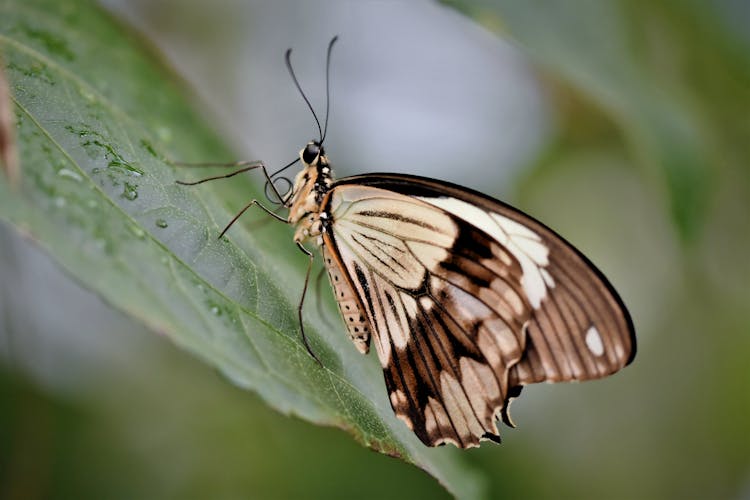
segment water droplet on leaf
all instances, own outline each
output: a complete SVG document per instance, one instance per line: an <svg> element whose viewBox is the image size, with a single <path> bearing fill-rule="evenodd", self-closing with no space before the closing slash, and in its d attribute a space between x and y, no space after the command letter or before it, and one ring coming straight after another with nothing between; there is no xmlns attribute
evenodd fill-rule
<svg viewBox="0 0 750 500"><path fill-rule="evenodd" d="M131 201L135 200L138 197L137 186L126 182L124 185L124 190L122 194L123 197Z"/></svg>
<svg viewBox="0 0 750 500"><path fill-rule="evenodd" d="M140 227L136 225L130 225L129 228L134 235L138 238L141 239L145 237L145 231Z"/></svg>
<svg viewBox="0 0 750 500"><path fill-rule="evenodd" d="M78 182L82 181L82 176L76 172L67 168L62 168L57 172L60 177L67 178Z"/></svg>

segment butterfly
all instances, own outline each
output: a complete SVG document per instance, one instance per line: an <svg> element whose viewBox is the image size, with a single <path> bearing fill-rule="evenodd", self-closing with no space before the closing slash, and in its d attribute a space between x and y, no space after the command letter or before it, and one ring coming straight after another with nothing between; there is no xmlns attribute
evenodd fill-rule
<svg viewBox="0 0 750 500"><path fill-rule="evenodd" d="M410 175L389 173L358 175L336 180L323 146L327 129L328 103L324 129L290 67L290 50L285 54L288 70L318 124L319 139L308 142L295 160L270 176L262 163L251 163L234 173L185 184L194 184L260 168L274 197L289 214L284 218L255 200L241 210L222 233L250 206L258 206L272 216L295 227L294 242L310 259L304 288L305 292L315 254L307 246L319 246L349 338L363 355L375 345L393 411L426 446L449 444L462 448L478 446L481 440L500 442L498 419L513 427L508 406L525 385L542 382L580 381L606 377L632 362L636 351L634 327L625 305L604 275L578 250L547 226L513 207L478 192L446 182ZM283 196L277 186L278 174L300 161L302 167ZM305 337L302 321L304 290L299 309L302 338L309 352L317 360ZM326 76L329 71L332 39L327 49Z"/></svg>

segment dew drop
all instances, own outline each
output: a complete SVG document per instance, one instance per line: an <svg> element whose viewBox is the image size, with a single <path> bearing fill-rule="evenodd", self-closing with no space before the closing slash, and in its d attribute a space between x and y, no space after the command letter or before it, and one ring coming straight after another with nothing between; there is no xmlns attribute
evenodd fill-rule
<svg viewBox="0 0 750 500"><path fill-rule="evenodd" d="M160 218L155 221L155 225L160 228L167 228L168 226L168 222L165 220Z"/></svg>
<svg viewBox="0 0 750 500"><path fill-rule="evenodd" d="M73 180L77 182L83 181L81 175L74 171L67 168L61 168L57 173L59 176L65 178Z"/></svg>
<svg viewBox="0 0 750 500"><path fill-rule="evenodd" d="M137 238L142 239L145 237L145 232L143 229L136 225L131 225L129 227L131 231Z"/></svg>
<svg viewBox="0 0 750 500"><path fill-rule="evenodd" d="M221 310L217 305L213 305L210 309L210 311L213 315L218 316L222 315L221 314Z"/></svg>
<svg viewBox="0 0 750 500"><path fill-rule="evenodd" d="M124 190L122 194L123 197L131 201L135 200L138 196L137 187L129 183L124 183Z"/></svg>

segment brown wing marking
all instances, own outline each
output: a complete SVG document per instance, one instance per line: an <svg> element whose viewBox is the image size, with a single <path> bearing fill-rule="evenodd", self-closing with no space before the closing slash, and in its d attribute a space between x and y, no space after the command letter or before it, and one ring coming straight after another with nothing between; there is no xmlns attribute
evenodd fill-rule
<svg viewBox="0 0 750 500"><path fill-rule="evenodd" d="M410 198L389 193L379 200L377 189L357 189L356 197L344 192L334 204L332 232L324 235L324 242L344 265L371 325L394 411L427 444L433 446L447 442L463 447L476 446L481 438L499 441L496 419L506 406L509 395L518 393L508 389L508 371L521 357L524 347L523 326L528 319L529 306L524 297L520 282L522 271L520 265L504 248L482 232L460 230L451 217ZM403 213L413 214L425 212L404 223L407 227L398 224ZM368 202L360 204L358 196Z"/></svg>
<svg viewBox="0 0 750 500"><path fill-rule="evenodd" d="M633 322L622 300L604 275L579 251L554 231L525 213L475 191L452 184L421 177L384 173L350 177L336 182L334 190L349 185L358 185L362 189L378 188L393 195L415 196L444 208L470 225L485 225L488 216L512 231L514 223L522 228L516 235L518 245L511 245L509 249L516 252L525 248L530 241L521 234L528 233L548 250L536 263L544 268L529 266L529 259L524 260L530 277L539 272L535 280L538 286L540 276L545 284L545 289L536 288L530 299L533 309L527 329L526 351L523 358L510 372L510 385L515 391L518 385L544 381L587 380L612 374L630 363L636 355L636 340ZM450 203L451 198L485 212L476 219L477 210L467 210L459 203ZM507 235L499 235L498 243L507 242ZM511 221L503 223L498 217Z"/></svg>
<svg viewBox="0 0 750 500"><path fill-rule="evenodd" d="M605 276L581 253L551 229L527 215L501 202L459 186L424 178L394 174L374 174L354 177L339 181L334 187L338 189L349 183L369 187L376 187L391 193L413 196L444 209L467 224L476 226L495 236L496 241L505 245L524 265L524 276L532 309L527 329L526 351L522 360L510 371L510 387L544 381L588 380L612 374L631 362L636 354L636 340L632 321L624 304Z"/></svg>
<svg viewBox="0 0 750 500"><path fill-rule="evenodd" d="M417 298L403 291L399 291L371 271L354 262L354 270L363 291L368 295L377 326L374 330L376 348L384 366L384 374L392 406L396 415L408 425L422 441L431 446L447 442L463 447L476 445L484 434L498 435L494 420L494 406L503 404L502 390L493 372L485 362L477 362L476 358L481 359L481 353L452 319L439 312L431 298L425 295Z"/></svg>
<svg viewBox="0 0 750 500"><path fill-rule="evenodd" d="M551 254L550 273L555 281L555 287L534 313L527 329L528 337L524 358L511 371L511 385L526 384L544 381L588 380L603 377L617 371L629 361L634 345L628 333L627 319L621 312L621 307L602 283L593 276L593 271L579 261L562 261L553 250Z"/></svg>

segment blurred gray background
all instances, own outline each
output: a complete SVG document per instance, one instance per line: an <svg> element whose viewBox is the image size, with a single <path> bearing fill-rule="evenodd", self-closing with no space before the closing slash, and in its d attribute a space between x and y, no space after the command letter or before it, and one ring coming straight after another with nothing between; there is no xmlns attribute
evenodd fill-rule
<svg viewBox="0 0 750 500"><path fill-rule="evenodd" d="M490 479L492 497L641 497L750 498L750 374L747 369L748 341L748 172L717 164L714 174L718 193L709 206L705 233L697 243L684 244L665 206L665 187L638 164L647 163L591 104L530 60L528 54L454 10L429 2L285 2L104 0L103 5L147 37L194 91L197 105L241 158L262 159L270 165L285 165L318 130L286 72L282 53L292 46L294 70L322 120L325 103L325 49L332 35L340 35L332 60L330 124L326 148L338 176L378 171L396 171L445 179L482 190L531 212L577 244L604 270L621 293L636 321L640 352L633 366L604 383L531 387L513 409L521 430L507 433L506 443L465 454ZM19 450L38 461L40 492L50 485L64 497L99 496L106 491L116 498L267 498L363 494L373 498L445 495L425 474L395 460L366 451L341 431L319 428L281 416L99 300L62 273L41 253L3 225L0 229L0 355L8 374L0 389L16 402L17 420L27 422L34 437ZM746 3L726 1L707 8L721 37L746 40ZM668 52L691 27L668 1L661 16L644 20L675 30L646 43ZM707 109L719 108L714 96L696 91L695 101ZM736 50L738 64L747 65L750 44ZM40 456L65 463L57 468L38 460ZM185 161L232 160L237 158L180 158ZM746 105L748 101L727 94L725 99Z"/></svg>

